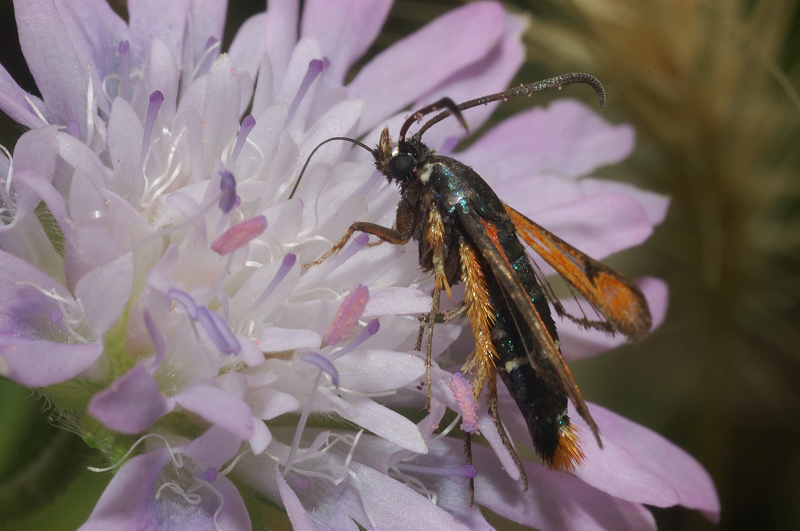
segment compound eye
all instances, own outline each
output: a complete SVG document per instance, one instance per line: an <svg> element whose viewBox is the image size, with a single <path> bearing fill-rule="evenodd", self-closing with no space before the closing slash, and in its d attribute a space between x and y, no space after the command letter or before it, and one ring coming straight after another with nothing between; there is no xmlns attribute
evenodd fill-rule
<svg viewBox="0 0 800 531"><path fill-rule="evenodd" d="M388 171L392 179L403 181L411 171L415 168L416 162L412 156L407 154L397 154L389 162Z"/></svg>

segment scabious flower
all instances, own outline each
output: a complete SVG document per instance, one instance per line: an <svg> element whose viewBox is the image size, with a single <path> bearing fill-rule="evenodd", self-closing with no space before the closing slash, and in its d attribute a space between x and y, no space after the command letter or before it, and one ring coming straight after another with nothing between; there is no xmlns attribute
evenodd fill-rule
<svg viewBox="0 0 800 531"><path fill-rule="evenodd" d="M571 476L526 461L530 490L523 491L518 476L485 411L465 400L459 377L435 364L432 371L432 412L416 425L392 407L421 407L426 391L424 357L415 348L419 315L430 309L430 279L419 277L414 244L369 246L366 234L355 238L338 254L308 270L300 266L319 258L355 219L391 225L398 195L375 171L367 154L343 142L329 142L314 154L295 195L289 198L303 164L320 141L339 135L376 139L384 124L397 131L407 109L447 95L456 101L504 89L522 61L522 19L506 14L498 3L471 3L430 23L370 61L346 87L345 74L378 34L390 6L388 1L308 0L301 16L296 0L271 1L267 13L256 15L241 28L227 54L219 51L225 3L130 1L128 24L101 1L20 0L14 4L23 50L43 98L25 93L0 69L0 109L30 129L3 162L2 227L0 227L0 372L15 382L39 389L119 469L83 529L250 529L250 519L239 488L284 506L295 529L490 529L477 507L469 507L468 478L476 474L462 462L461 441L446 436L461 418L440 429L447 408L464 412L464 429L481 431L493 447L477 446L476 502L496 512L541 529L646 529L655 525L644 504L668 506L676 503L716 516L718 505L711 480L692 458L649 430L592 405L606 447L601 450L587 443L585 466ZM496 127L457 156L474 166L509 203L597 258L641 242L664 217L667 201L628 186L587 177L596 167L623 159L632 151L633 132L626 126L610 126L582 104L564 99L546 109L532 109ZM565 356L586 357L615 344L616 339L561 327ZM444 122L426 134L427 143L447 153L463 133L456 122ZM641 282L658 322L666 309L666 287L655 278ZM518 444L529 445L527 430L505 394L502 396L504 420ZM460 335L461 327L454 323L436 325L435 357ZM491 106L476 108L467 115L472 128L487 120ZM311 415L343 418L346 423L308 424Z"/></svg>

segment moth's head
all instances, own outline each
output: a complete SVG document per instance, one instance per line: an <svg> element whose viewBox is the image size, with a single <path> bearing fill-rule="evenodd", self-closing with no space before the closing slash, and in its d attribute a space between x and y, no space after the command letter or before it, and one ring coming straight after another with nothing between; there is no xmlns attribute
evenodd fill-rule
<svg viewBox="0 0 800 531"><path fill-rule="evenodd" d="M402 185L408 182L415 174L416 169L427 157L430 151L416 136L409 139L403 139L395 146L392 141L387 127L383 129L378 144L373 152L376 168L384 174L390 182L395 182Z"/></svg>

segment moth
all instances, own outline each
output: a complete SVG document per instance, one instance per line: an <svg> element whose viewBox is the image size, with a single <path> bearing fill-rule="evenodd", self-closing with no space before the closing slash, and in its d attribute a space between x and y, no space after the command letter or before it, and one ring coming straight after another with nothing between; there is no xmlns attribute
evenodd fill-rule
<svg viewBox="0 0 800 531"><path fill-rule="evenodd" d="M486 388L489 410L503 442L516 462L527 489L527 478L521 462L499 418L497 394L497 376L503 381L524 417L538 458L549 468L570 472L585 459L577 432L567 413L568 399L590 427L599 446L603 447L598 429L562 357L555 323L548 302L560 313L584 326L621 334L637 342L651 330L651 316L644 296L635 283L576 249L503 202L472 168L453 158L440 155L424 143L422 137L429 128L452 114L466 129L467 125L461 112L476 106L577 83L593 87L603 108L606 94L601 83L590 74L574 73L551 78L457 104L447 97L416 111L405 120L395 143L385 127L375 149L348 137L334 137L324 141L343 140L359 145L372 154L376 168L401 190L393 227L356 221L327 253L307 266L319 264L344 246L355 232L365 232L391 244L403 245L413 239L418 242L419 266L434 277L431 310L423 320L417 347L420 351L425 326L428 332L426 349L428 402L430 408L430 373L433 330L443 290L450 296L450 287L462 282L466 296L455 312L466 314L477 346L461 372L472 375L472 392L476 403ZM589 302L603 320L570 317L547 289L525 249L523 241ZM423 124L413 136L405 137L411 125L435 111L442 111Z"/></svg>

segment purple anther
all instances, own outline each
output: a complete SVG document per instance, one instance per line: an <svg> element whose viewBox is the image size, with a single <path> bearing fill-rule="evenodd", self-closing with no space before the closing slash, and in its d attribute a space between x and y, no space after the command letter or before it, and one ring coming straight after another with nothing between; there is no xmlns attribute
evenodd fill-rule
<svg viewBox="0 0 800 531"><path fill-rule="evenodd" d="M130 100L130 47L128 41L121 41L118 46L119 59L121 83L118 95L127 100Z"/></svg>
<svg viewBox="0 0 800 531"><path fill-rule="evenodd" d="M151 370L158 367L165 356L167 343L164 335L158 327L147 309L143 309L143 319L156 351L156 355L150 367ZM194 305L194 300L190 302Z"/></svg>
<svg viewBox="0 0 800 531"><path fill-rule="evenodd" d="M204 56L203 63L198 67L196 72L196 76L202 75L209 70L212 63L216 56L209 51L216 46L219 41L216 37L211 36L207 39L204 50L206 52Z"/></svg>
<svg viewBox="0 0 800 531"><path fill-rule="evenodd" d="M53 323L60 323L63 317L63 312L59 309L57 308L50 312L49 317L50 321Z"/></svg>
<svg viewBox="0 0 800 531"><path fill-rule="evenodd" d="M217 477L218 473L218 472L217 468L213 467L208 467L205 471L202 478L209 482L213 483Z"/></svg>
<svg viewBox="0 0 800 531"><path fill-rule="evenodd" d="M220 172L221 177L220 184L221 196L219 202L219 207L222 212L228 214L236 204L236 181L233 174L229 171Z"/></svg>
<svg viewBox="0 0 800 531"><path fill-rule="evenodd" d="M257 300L252 303L245 313L247 314L261 306L264 302L288 273L296 262L296 255L291 253L284 256L281 266L273 278Z"/></svg>
<svg viewBox="0 0 800 531"><path fill-rule="evenodd" d="M310 486L310 481L304 476L296 474L291 476L292 486L297 490L303 491L307 490Z"/></svg>
<svg viewBox="0 0 800 531"><path fill-rule="evenodd" d="M366 305L369 299L369 291L367 287L359 284L343 299L339 309L330 326L324 334L324 339L328 344L335 345L342 341L357 323L364 311Z"/></svg>
<svg viewBox="0 0 800 531"><path fill-rule="evenodd" d="M264 215L259 215L243 221L230 228L214 240L211 244L211 249L217 253L223 256L227 255L246 244L264 232L267 226L267 221Z"/></svg>
<svg viewBox="0 0 800 531"><path fill-rule="evenodd" d="M344 250L336 260L331 269L336 269L350 258L357 252L367 245L369 238L369 234L361 232L345 250Z"/></svg>
<svg viewBox="0 0 800 531"><path fill-rule="evenodd" d="M286 119L284 123L284 128L286 128L292 120L295 114L311 85L323 70L325 65L323 61L319 59L314 59L309 62L307 71L289 108Z"/></svg>
<svg viewBox="0 0 800 531"><path fill-rule="evenodd" d="M80 127L76 120L70 118L67 123L66 128L67 133L71 136L77 139L80 139Z"/></svg>
<svg viewBox="0 0 800 531"><path fill-rule="evenodd" d="M241 353L241 347L237 339L221 316L215 312L209 310L205 307L198 307L197 320L201 325L217 348L225 355Z"/></svg>
<svg viewBox="0 0 800 531"><path fill-rule="evenodd" d="M370 178L361 189L359 193L362 197L366 197L375 185L383 180L383 174L376 169L373 173Z"/></svg>
<svg viewBox="0 0 800 531"><path fill-rule="evenodd" d="M337 389L339 386L339 373L329 359L317 353L311 352L307 352L300 358L304 361L315 366L325 373L329 375L333 384Z"/></svg>
<svg viewBox="0 0 800 531"><path fill-rule="evenodd" d="M343 356L359 346L378 331L380 327L378 319L372 319L367 325L356 337L341 350L331 355L330 358L332 361L342 357Z"/></svg>
<svg viewBox="0 0 800 531"><path fill-rule="evenodd" d="M146 155L150 145L152 132L158 112L164 100L164 96L162 92L157 90L150 95L147 116L143 134L141 154L141 164L143 168Z"/></svg>
<svg viewBox="0 0 800 531"><path fill-rule="evenodd" d="M196 303L189 294L181 290L171 288L167 294L168 299L173 300L179 303L184 307L188 314L193 320L197 320L198 308Z"/></svg>
<svg viewBox="0 0 800 531"><path fill-rule="evenodd" d="M462 430L468 433L474 433L477 431L478 421L477 407L473 395L471 387L460 373L455 373L451 378L449 386L454 396L462 417Z"/></svg>
<svg viewBox="0 0 800 531"><path fill-rule="evenodd" d="M237 160L243 146L248 136L254 127L256 122L252 115L247 115L242 121L239 133L228 163L228 168L233 168Z"/></svg>

